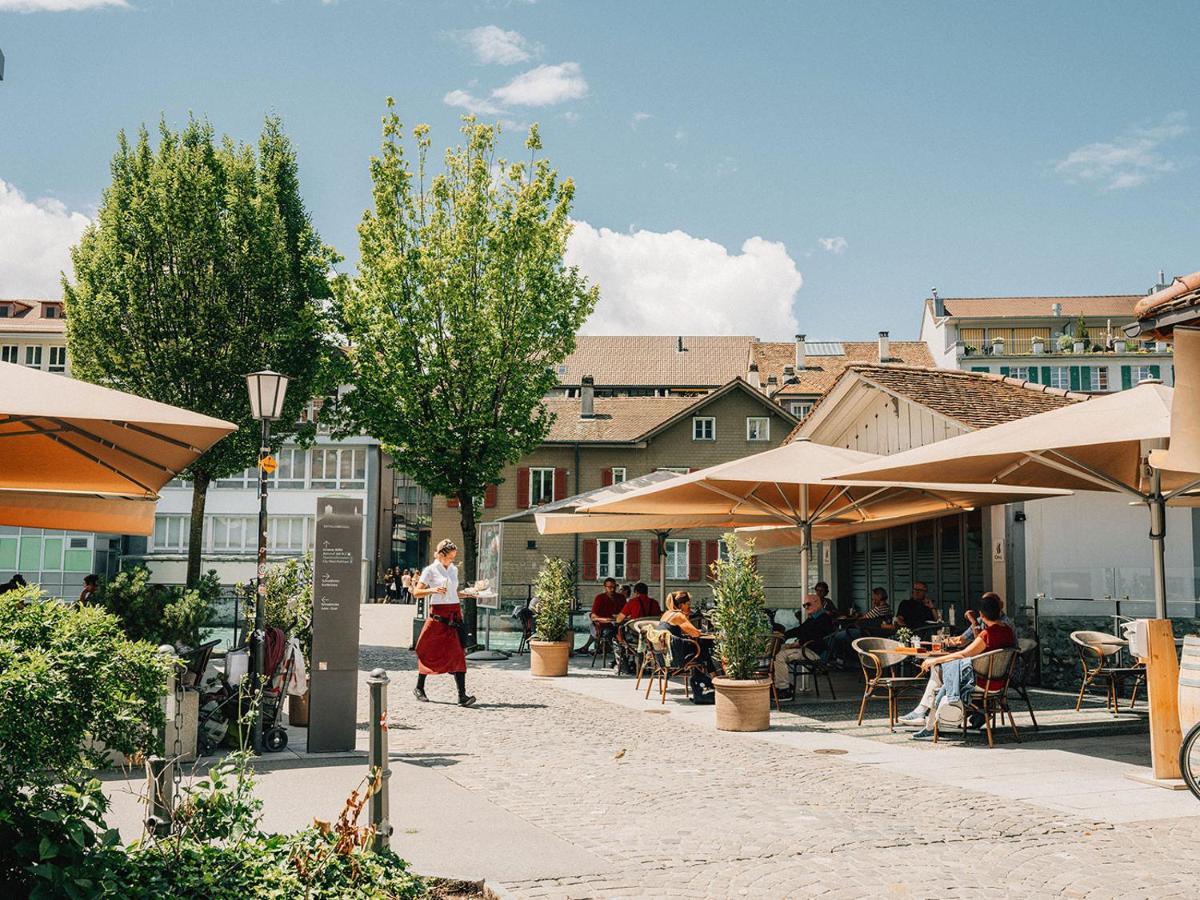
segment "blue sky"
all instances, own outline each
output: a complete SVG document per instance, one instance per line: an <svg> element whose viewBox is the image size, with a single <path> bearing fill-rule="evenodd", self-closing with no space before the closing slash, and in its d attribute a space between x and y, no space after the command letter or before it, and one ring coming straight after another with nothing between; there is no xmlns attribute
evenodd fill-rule
<svg viewBox="0 0 1200 900"><path fill-rule="evenodd" d="M353 263L358 219L369 200L367 157L377 149L384 97L392 94L406 123L429 122L437 144L451 141L465 104L506 122L514 151L523 125L540 121L548 154L578 185L572 258L598 280L605 298L590 331L739 332L786 338L794 327L818 338L916 337L921 299L935 285L944 296L1144 292L1160 268L1173 275L1200 268L1200 224L1188 204L1200 186L1196 147L1198 63L1188 52L1199 28L1195 7L1180 3L717 3L525 0L465 3L386 0L0 0L0 48L8 59L0 93L0 295L52 291L68 244L99 201L118 130L165 117L177 125L192 110L235 138L252 140L267 112L279 113L298 148L304 194L319 231Z"/></svg>

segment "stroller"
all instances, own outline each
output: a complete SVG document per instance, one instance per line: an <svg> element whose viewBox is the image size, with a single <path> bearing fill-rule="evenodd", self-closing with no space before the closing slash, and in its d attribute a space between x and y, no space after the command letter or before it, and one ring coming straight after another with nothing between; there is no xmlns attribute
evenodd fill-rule
<svg viewBox="0 0 1200 900"><path fill-rule="evenodd" d="M268 627L265 633L264 659L267 676L264 680L262 690L258 698L263 731L263 749L269 752L280 752L288 746L288 732L281 722L292 669L291 659L286 653L286 636L280 628ZM206 693L202 691L198 736L201 755L208 755L227 738L231 724L240 723L253 706L254 696L241 690L246 672L234 672L232 679L228 672L220 674L215 689Z"/></svg>

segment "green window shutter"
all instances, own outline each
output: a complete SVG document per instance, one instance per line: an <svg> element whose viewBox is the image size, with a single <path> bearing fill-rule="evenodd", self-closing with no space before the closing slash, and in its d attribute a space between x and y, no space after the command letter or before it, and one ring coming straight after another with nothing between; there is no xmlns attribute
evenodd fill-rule
<svg viewBox="0 0 1200 900"><path fill-rule="evenodd" d="M990 367L986 366L973 366L970 371L977 372L983 372L985 373L990 372Z"/></svg>
<svg viewBox="0 0 1200 900"><path fill-rule="evenodd" d="M1050 366L1042 366L1040 374L1040 383L1044 385L1050 385Z"/></svg>
<svg viewBox="0 0 1200 900"><path fill-rule="evenodd" d="M1032 365L1028 370L1028 381L1035 384L1039 383L1039 374L1038 367Z"/></svg>
<svg viewBox="0 0 1200 900"><path fill-rule="evenodd" d="M1005 377L1009 376L1010 372L1010 367L1006 366L1000 366L1000 374Z"/></svg>
<svg viewBox="0 0 1200 900"><path fill-rule="evenodd" d="M1122 390L1126 390L1132 388L1132 367L1128 365L1121 365L1121 386Z"/></svg>
<svg viewBox="0 0 1200 900"><path fill-rule="evenodd" d="M1161 370L1159 365L1150 365L1149 367L1150 373L1152 378L1157 379L1161 379Z"/></svg>
<svg viewBox="0 0 1200 900"><path fill-rule="evenodd" d="M1070 366L1070 388L1072 391L1076 391L1080 390L1081 380L1080 366Z"/></svg>

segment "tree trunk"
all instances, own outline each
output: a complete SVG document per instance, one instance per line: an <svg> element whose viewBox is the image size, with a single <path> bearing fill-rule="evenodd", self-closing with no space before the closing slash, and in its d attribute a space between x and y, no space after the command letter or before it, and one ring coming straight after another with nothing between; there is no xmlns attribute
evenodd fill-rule
<svg viewBox="0 0 1200 900"><path fill-rule="evenodd" d="M189 588L197 586L201 573L204 527L204 519L207 489L212 479L209 473L195 473L192 478L193 486L192 508L191 512L186 577L186 583Z"/></svg>
<svg viewBox="0 0 1200 900"><path fill-rule="evenodd" d="M463 545L461 549L460 584L465 585L473 584L476 578L476 528L474 498L465 492L460 492L457 496L459 501L461 530ZM468 647L476 645L477 621L477 604L475 598L463 598L463 615L469 639Z"/></svg>

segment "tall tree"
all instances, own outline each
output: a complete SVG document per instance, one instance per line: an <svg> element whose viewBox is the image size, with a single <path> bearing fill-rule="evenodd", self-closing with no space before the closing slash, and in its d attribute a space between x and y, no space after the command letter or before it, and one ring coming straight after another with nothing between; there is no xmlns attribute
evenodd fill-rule
<svg viewBox="0 0 1200 900"><path fill-rule="evenodd" d="M404 129L389 97L381 154L371 160L374 208L366 211L359 228L361 253L357 278L340 283L337 292L354 388L341 403L345 427L378 437L399 466L435 494L457 499L461 519L465 576L475 578L475 520L487 485L499 483L502 469L531 451L546 437L551 420L541 400L557 382L553 366L574 350L577 331L593 309L599 292L562 259L571 227L569 213L575 187L570 179L561 181L544 157L536 125L525 142L529 160L510 164L495 157L498 129L464 117L463 143L445 152L443 170L432 176L428 170L429 135L427 125L414 128L415 166L404 153ZM469 626L474 627L474 604L468 604Z"/></svg>
<svg viewBox="0 0 1200 900"><path fill-rule="evenodd" d="M192 586L199 579L206 491L212 481L255 464L260 430L250 416L244 374L272 368L291 378L284 415L273 435L276 442L291 434L309 437L312 426L297 426L301 410L313 397L327 391L329 271L338 256L317 237L300 197L296 156L277 119L268 118L256 148L225 139L216 143L211 125L193 119L178 133L160 122L158 148L153 148L145 126L132 146L122 131L111 167L112 183L104 193L97 218L72 251L75 282L63 277L68 347L74 376L238 423L240 428L201 456L182 476L194 484L186 581Z"/></svg>

